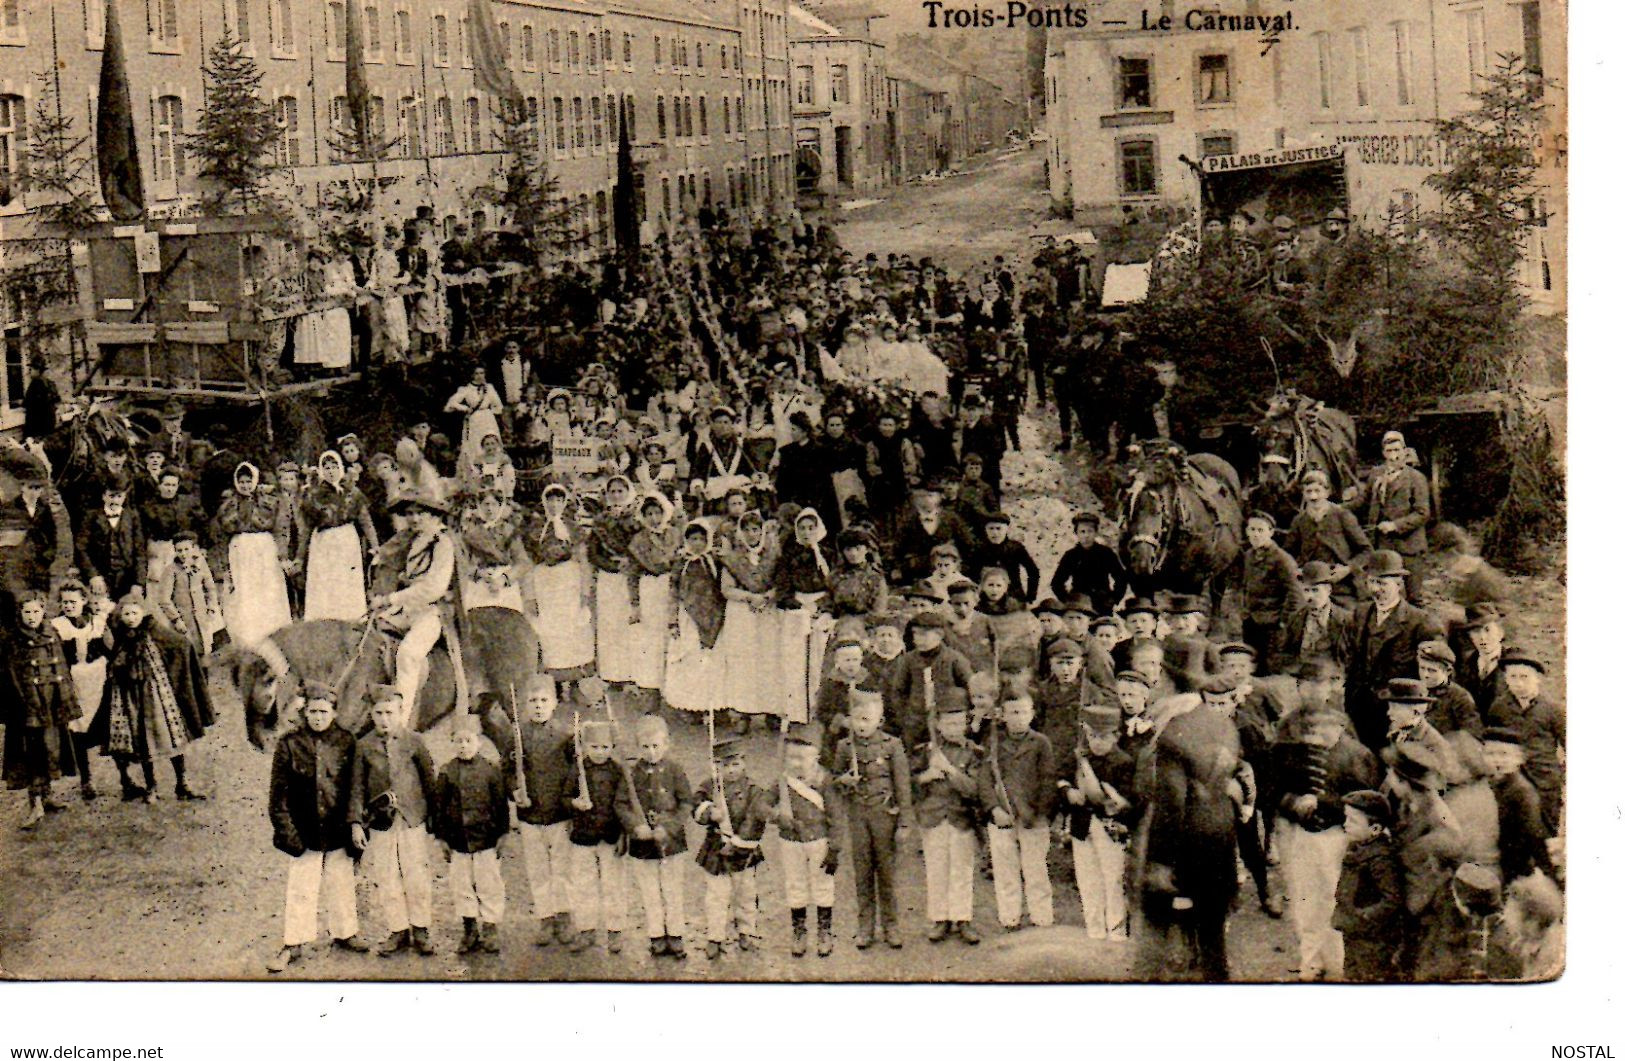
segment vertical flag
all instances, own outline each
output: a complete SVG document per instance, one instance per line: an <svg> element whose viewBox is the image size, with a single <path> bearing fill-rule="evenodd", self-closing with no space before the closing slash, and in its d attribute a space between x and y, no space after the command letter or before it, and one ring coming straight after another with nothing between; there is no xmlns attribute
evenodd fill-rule
<svg viewBox="0 0 1625 1061"><path fill-rule="evenodd" d="M469 46L476 87L503 100L523 113L524 97L507 65L506 56L492 16L488 0L469 0Z"/></svg>
<svg viewBox="0 0 1625 1061"><path fill-rule="evenodd" d="M637 207L637 195L625 100L623 95L619 100L618 128L619 138L617 153L616 181L613 191L613 229L618 250L625 257L634 257L638 254L641 235Z"/></svg>
<svg viewBox="0 0 1625 1061"><path fill-rule="evenodd" d="M145 211L141 172L124 53L115 0L106 0L104 44L99 80L96 121L97 170L102 196L112 217L117 221L128 222L140 219Z"/></svg>
<svg viewBox="0 0 1625 1061"><path fill-rule="evenodd" d="M369 93L364 62L364 40L359 0L346 0L345 17L345 86L347 107L350 113L358 147L364 155L372 156L374 131L370 126L369 113Z"/></svg>

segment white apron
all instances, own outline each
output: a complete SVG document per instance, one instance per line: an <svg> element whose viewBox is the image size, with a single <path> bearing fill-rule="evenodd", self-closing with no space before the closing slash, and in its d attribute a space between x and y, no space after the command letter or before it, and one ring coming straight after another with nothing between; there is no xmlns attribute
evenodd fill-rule
<svg viewBox="0 0 1625 1061"><path fill-rule="evenodd" d="M278 559L276 541L269 531L236 534L231 538L228 549L228 566L233 590L224 597L225 626L233 644L246 647L258 644L270 634L290 624L291 618L286 582Z"/></svg>
<svg viewBox="0 0 1625 1061"><path fill-rule="evenodd" d="M541 645L543 667L557 678L575 677L587 671L594 662L595 643L591 609L582 604L582 561L573 559L554 565L536 565L532 577L533 589L539 613L532 621Z"/></svg>
<svg viewBox="0 0 1625 1061"><path fill-rule="evenodd" d="M353 522L317 531L310 538L306 572L304 620L323 619L358 621L366 618L367 604L361 543Z"/></svg>
<svg viewBox="0 0 1625 1061"><path fill-rule="evenodd" d="M635 677L633 628L627 623L630 610L627 579L624 574L596 570L596 647L599 678L607 682L629 682Z"/></svg>
<svg viewBox="0 0 1625 1061"><path fill-rule="evenodd" d="M666 664L670 607L670 575L651 576L646 574L640 580L640 623L628 626L632 652L632 680L640 689L659 690L663 688Z"/></svg>
<svg viewBox="0 0 1625 1061"><path fill-rule="evenodd" d="M816 698L816 687L821 673L827 634L814 629L813 622L817 615L817 604L826 595L822 593L797 593L801 607L793 610L778 610L779 627L777 637L781 656L778 713L793 722L806 722L809 716L809 707Z"/></svg>
<svg viewBox="0 0 1625 1061"><path fill-rule="evenodd" d="M107 659L101 658L91 662L79 662L70 666L70 676L81 711L78 718L69 721L68 728L75 733L85 733L99 709L107 671ZM105 632L106 615L98 615L93 618L89 626L82 630L75 628L67 618L60 616L52 620L52 626L63 641L77 642L77 658L84 661L90 641L100 641Z"/></svg>
<svg viewBox="0 0 1625 1061"><path fill-rule="evenodd" d="M723 689L724 670L721 637L712 649L702 648L699 628L686 612L678 610L678 636L669 642L664 681L664 698L673 707L690 711L703 712L727 707Z"/></svg>

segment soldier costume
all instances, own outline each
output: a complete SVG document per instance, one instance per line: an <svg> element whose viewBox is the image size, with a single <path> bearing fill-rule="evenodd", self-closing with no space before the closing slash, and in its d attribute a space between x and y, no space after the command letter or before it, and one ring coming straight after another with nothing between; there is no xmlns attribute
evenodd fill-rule
<svg viewBox="0 0 1625 1061"><path fill-rule="evenodd" d="M683 958L687 921L683 872L688 848L684 822L695 802L689 781L681 767L667 759L656 763L640 758L628 765L626 781L617 796L615 809L628 841L628 867L642 900L651 955ZM653 830L651 837L638 838L640 828Z"/></svg>
<svg viewBox="0 0 1625 1061"><path fill-rule="evenodd" d="M780 838L779 858L784 867L786 902L790 909L792 936L791 954L798 957L805 953L808 905L816 909L817 955L827 957L833 950L834 873L838 865L842 833L846 833L845 808L835 789L833 775L822 765L815 766L811 777L798 777L786 770L775 807ZM823 743L819 725L793 723L785 736L786 743L819 748Z"/></svg>
<svg viewBox="0 0 1625 1061"><path fill-rule="evenodd" d="M844 793L858 905L857 947L864 949L872 945L877 929L891 947L902 946L894 887L897 830L914 816L907 756L901 740L880 730L866 738L849 734L840 740L835 748L836 782ZM861 690L858 697L874 697L875 693Z"/></svg>
<svg viewBox="0 0 1625 1061"><path fill-rule="evenodd" d="M736 937L741 952L759 947L757 868L765 859L760 845L772 807L769 795L744 775L733 781L724 780L718 772L702 784L695 795L694 819L707 828L695 859L707 876L704 902L707 919L707 958L719 958L724 943ZM740 741L733 739L717 740L712 753L718 763L744 757Z"/></svg>
<svg viewBox="0 0 1625 1061"><path fill-rule="evenodd" d="M976 785L983 761L983 750L968 738L952 740L935 736L915 749L913 758L916 785L915 810L920 825L926 877L926 913L933 926L928 938L935 943L956 932L967 945L980 942L973 925L973 899L977 860L976 825L981 817ZM936 715L969 711L969 697L960 689L945 689L939 694Z"/></svg>

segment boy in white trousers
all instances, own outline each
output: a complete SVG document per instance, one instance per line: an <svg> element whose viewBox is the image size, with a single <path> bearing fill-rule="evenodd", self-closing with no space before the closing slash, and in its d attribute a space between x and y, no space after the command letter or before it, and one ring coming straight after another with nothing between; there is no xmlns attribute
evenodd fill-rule
<svg viewBox="0 0 1625 1061"><path fill-rule="evenodd" d="M404 698L393 686L377 686L372 693L371 715L374 727L357 745L354 773L348 799L352 847L363 852L362 867L377 896L379 909L389 936L375 951L379 956L393 956L411 947L424 956L435 953L430 938L431 880L427 821L436 780L434 765L422 737L406 728L401 719Z"/></svg>
<svg viewBox="0 0 1625 1061"><path fill-rule="evenodd" d="M969 700L963 689L950 688L940 691L930 742L914 751L916 794L914 804L921 832L925 864L927 917L933 924L926 938L935 944L956 933L964 943L974 945L981 939L973 927L973 887L977 863L977 848L974 824L977 813L977 777L982 767L983 751L967 737Z"/></svg>
<svg viewBox="0 0 1625 1061"><path fill-rule="evenodd" d="M440 772L435 803L435 833L450 857L449 877L457 913L463 920L463 934L457 950L461 955L477 951L498 953L497 930L505 910L505 888L501 873L498 845L512 830L507 780L499 765L480 755L481 720L476 716L466 715L456 718L452 728L455 756Z"/></svg>
<svg viewBox="0 0 1625 1061"><path fill-rule="evenodd" d="M1089 705L1081 710L1077 746L1063 751L1063 767L1057 782L1064 801L1074 868L1086 931L1091 939L1127 940L1127 913L1124 877L1130 829L1137 809L1134 803L1134 759L1119 746L1120 712L1115 706Z"/></svg>
<svg viewBox="0 0 1625 1061"><path fill-rule="evenodd" d="M833 952L834 873L838 865L840 837L845 834L844 801L840 799L831 774L818 763L823 733L816 723L792 724L785 734L784 771L774 811L779 831L779 859L784 867L785 895L791 916L791 956L802 957L807 951L808 905L816 907L817 954L825 958Z"/></svg>
<svg viewBox="0 0 1625 1061"><path fill-rule="evenodd" d="M1002 721L993 729L979 782L979 794L993 821L988 836L998 917L1007 932L1021 928L1023 902L1032 925L1042 927L1054 924L1052 887L1048 875L1049 820L1056 791L1054 757L1049 739L1030 728L1034 715L1034 702L1027 696L1009 696L1001 705Z"/></svg>
<svg viewBox="0 0 1625 1061"><path fill-rule="evenodd" d="M633 729L640 757L627 767L627 778L616 804L617 814L628 837L627 863L642 900L651 955L685 959L686 921L684 875L688 847L684 821L695 803L689 781L681 767L665 759L670 734L664 719L652 714L639 717Z"/></svg>
<svg viewBox="0 0 1625 1061"><path fill-rule="evenodd" d="M286 886L283 947L267 964L267 971L277 974L301 958L317 937L319 909L325 907L334 946L362 953L367 947L359 940L353 862L348 824L349 797L355 753L355 738L335 724L334 692L312 685L305 688L293 706L302 713L303 725L281 736L273 755L268 809L275 847L291 857Z"/></svg>
<svg viewBox="0 0 1625 1061"><path fill-rule="evenodd" d="M594 945L599 927L605 928L607 952L618 955L626 917L623 861L617 850L624 830L615 808L626 776L623 767L613 759L613 732L608 722L594 721L581 725L575 782L570 789L571 822L569 826L571 899L577 933L570 950L579 953Z"/></svg>
<svg viewBox="0 0 1625 1061"><path fill-rule="evenodd" d="M555 722L557 703L556 684L550 675L542 674L528 694L517 733L517 751L510 754L510 769L514 771L514 793L521 847L533 909L540 922L537 946L569 945L575 938L571 923L569 891L571 847L569 833L572 810L565 798L573 783L570 728Z"/></svg>

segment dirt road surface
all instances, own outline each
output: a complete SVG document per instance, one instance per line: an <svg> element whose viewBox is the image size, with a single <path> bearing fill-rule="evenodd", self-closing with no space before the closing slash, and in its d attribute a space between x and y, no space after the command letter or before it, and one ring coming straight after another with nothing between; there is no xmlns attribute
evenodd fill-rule
<svg viewBox="0 0 1625 1061"><path fill-rule="evenodd" d="M159 803L120 803L114 768L98 757L93 773L102 798L83 806L65 783L58 791L70 804L30 834L16 830L25 810L22 794L8 793L0 804L0 969L8 976L49 979L237 979L266 977L264 962L280 945L286 858L273 850L265 813L270 758L247 745L236 696L218 682L214 688L221 721L189 755L191 784L211 794L207 803L176 803L167 764L159 766ZM537 929L517 848L503 854L509 911L501 930L502 954L463 959L452 953L458 931L443 863L436 867L434 935L439 955L388 959L324 950L282 974L287 978L473 980L886 980L1117 979L1127 975L1131 946L1085 940L1068 849L1053 847L1050 866L1060 927L1005 934L995 921L991 880L983 873L976 881L976 922L985 940L979 947L925 941L923 866L917 835L908 837L898 860L898 890L906 947L854 950L854 890L848 863L837 872L837 950L830 958L788 956L789 920L771 847L760 877L762 951L707 961L703 955L702 875L696 866L688 877L689 959L649 958L635 892L629 888L624 953L614 957L597 948L577 956L533 945ZM998 254L1024 254L1031 226L1045 215L1040 153L1021 153L935 185L907 187L844 218L842 238L856 252L929 254L957 271ZM1047 411L1023 424L1023 449L1007 457L1008 506L1047 579L1063 547L1065 503L1084 496L1077 466L1052 455L1056 427ZM1238 979L1285 979L1297 961L1289 923L1266 918L1248 886L1231 921L1231 961ZM1560 667L1562 592L1552 581L1517 580L1521 636ZM704 727L692 722L674 726L674 757L697 783L707 774ZM761 783L775 777L778 745L773 734L759 733L750 740L748 770ZM361 889L362 935L374 942L383 934L365 886ZM430 739L438 760L449 755L443 732Z"/></svg>

